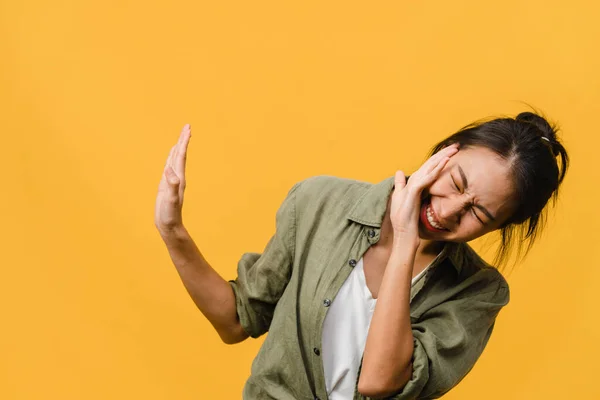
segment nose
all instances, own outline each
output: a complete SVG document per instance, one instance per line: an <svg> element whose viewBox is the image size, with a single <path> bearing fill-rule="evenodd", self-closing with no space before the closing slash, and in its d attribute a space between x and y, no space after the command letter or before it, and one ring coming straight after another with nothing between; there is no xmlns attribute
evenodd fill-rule
<svg viewBox="0 0 600 400"><path fill-rule="evenodd" d="M463 214L466 212L469 201L465 196L461 195L457 195L449 198L445 198L441 203L438 217L442 220L440 221L447 226L449 225L458 224Z"/></svg>

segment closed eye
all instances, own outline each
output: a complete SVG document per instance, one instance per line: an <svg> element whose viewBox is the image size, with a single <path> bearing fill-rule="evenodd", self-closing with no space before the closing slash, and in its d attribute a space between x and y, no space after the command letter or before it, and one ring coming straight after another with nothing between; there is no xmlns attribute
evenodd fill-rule
<svg viewBox="0 0 600 400"><path fill-rule="evenodd" d="M456 189L460 192L460 189L457 184L453 177L451 177L453 183Z"/></svg>
<svg viewBox="0 0 600 400"><path fill-rule="evenodd" d="M482 220L480 218L477 214L475 210L475 207L472 206L471 209L472 212L475 217L482 225L485 225L485 222Z"/></svg>
<svg viewBox="0 0 600 400"><path fill-rule="evenodd" d="M472 207L476 207L477 208L487 216L491 221L495 221L495 217L484 207L480 205L476 204L473 204ZM467 176L466 175L462 168L458 165L457 164L457 168L460 174L462 180L463 188L466 189L468 188ZM482 223L481 219L478 218ZM454 181L454 178L452 178L453 180ZM456 186L456 181L455 183Z"/></svg>

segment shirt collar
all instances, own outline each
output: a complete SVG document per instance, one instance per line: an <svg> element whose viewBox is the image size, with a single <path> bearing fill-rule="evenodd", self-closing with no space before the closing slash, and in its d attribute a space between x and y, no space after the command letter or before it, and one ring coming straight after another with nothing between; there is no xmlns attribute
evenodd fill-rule
<svg viewBox="0 0 600 400"><path fill-rule="evenodd" d="M388 200L393 190L395 181L394 176L387 178L380 182L372 185L360 196L349 211L348 218L357 223L371 227L376 228L374 239L378 240L379 236L379 229L381 228L387 205ZM466 244L461 243L447 242L442 251L444 253L440 258L448 258L459 273L461 272L464 259L464 253Z"/></svg>

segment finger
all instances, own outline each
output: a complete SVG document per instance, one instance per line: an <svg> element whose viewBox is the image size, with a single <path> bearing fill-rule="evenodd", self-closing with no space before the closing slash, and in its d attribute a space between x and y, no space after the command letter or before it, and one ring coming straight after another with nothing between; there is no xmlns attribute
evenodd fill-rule
<svg viewBox="0 0 600 400"><path fill-rule="evenodd" d="M169 155L165 164L165 172L167 168L167 167L171 166L171 162L173 158L173 156L176 146L173 146L170 151Z"/></svg>
<svg viewBox="0 0 600 400"><path fill-rule="evenodd" d="M436 157L437 155L439 159L445 158L443 157L449 156L457 153L459 148L458 142L450 145L445 147L437 153L436 152Z"/></svg>
<svg viewBox="0 0 600 400"><path fill-rule="evenodd" d="M187 156L187 151L189 143L191 136L191 127L188 127L182 139L182 142L180 146L180 152L176 161L176 165L177 169L176 170L181 172L182 178L185 173L186 162Z"/></svg>
<svg viewBox="0 0 600 400"><path fill-rule="evenodd" d="M406 180L404 172L399 170L395 173L394 182L395 184L395 188L402 189L404 188L406 184Z"/></svg>
<svg viewBox="0 0 600 400"><path fill-rule="evenodd" d="M421 175L420 179L414 181L411 179L412 186L419 192L425 189L431 185L436 180L440 173L449 161L450 157L444 157L432 170L422 175Z"/></svg>
<svg viewBox="0 0 600 400"><path fill-rule="evenodd" d="M429 174L429 178L428 181L433 182L439 175L450 159L450 157L444 157L438 164Z"/></svg>
<svg viewBox="0 0 600 400"><path fill-rule="evenodd" d="M442 150L446 150L448 152L445 154L456 154L460 149L460 144L458 143L453 143Z"/></svg>
<svg viewBox="0 0 600 400"><path fill-rule="evenodd" d="M181 147L183 140L183 139L189 131L189 124L186 124L182 129L176 145L176 149L174 155L174 160L177 160L180 152L181 152Z"/></svg>
<svg viewBox="0 0 600 400"><path fill-rule="evenodd" d="M177 175L170 166L168 166L165 172L166 178L167 176L167 181L169 184L172 193L177 195L178 193L178 189L180 181L179 177Z"/></svg>
<svg viewBox="0 0 600 400"><path fill-rule="evenodd" d="M428 160L426 161L425 166L426 170L428 173L435 169L440 162L446 157L450 157L454 155L458 152L459 146L458 148L458 143L454 143L444 148L435 154Z"/></svg>

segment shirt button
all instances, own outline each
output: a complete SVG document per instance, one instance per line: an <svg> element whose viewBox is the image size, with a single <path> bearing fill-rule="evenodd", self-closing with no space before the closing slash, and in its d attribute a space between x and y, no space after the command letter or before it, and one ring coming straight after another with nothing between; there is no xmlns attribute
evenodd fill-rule
<svg viewBox="0 0 600 400"><path fill-rule="evenodd" d="M371 229L371 230L368 231L368 235L371 239L372 238L375 236L375 231Z"/></svg>
<svg viewBox="0 0 600 400"><path fill-rule="evenodd" d="M358 262L354 259L350 259L352 260L349 260L349 264L351 267L355 267L357 263Z"/></svg>
<svg viewBox="0 0 600 400"><path fill-rule="evenodd" d="M313 351L318 357L320 354L320 350L318 348L314 348Z"/></svg>
<svg viewBox="0 0 600 400"><path fill-rule="evenodd" d="M323 301L323 305L326 307L329 307L331 305L331 301L330 299L326 299Z"/></svg>

